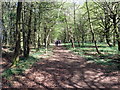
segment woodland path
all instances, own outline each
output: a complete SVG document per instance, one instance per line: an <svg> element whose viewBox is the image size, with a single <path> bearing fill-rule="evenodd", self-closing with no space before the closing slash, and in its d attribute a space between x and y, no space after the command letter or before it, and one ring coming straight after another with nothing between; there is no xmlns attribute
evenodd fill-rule
<svg viewBox="0 0 120 90"><path fill-rule="evenodd" d="M95 64L89 61L87 61L83 58L80 56L74 54L68 50L61 46L57 47L56 46L53 50L53 55L47 58L41 58L40 61L36 62L33 66L22 75L19 75L15 76L13 80L8 83L11 83L11 87L18 88L44 88L48 89L53 88L90 88L97 88L95 89L104 88L116 88L120 87L120 83L118 82L118 78L120 78L120 74L116 71L117 72L107 72L110 70L104 66ZM9 87L6 85L2 86L5 87Z"/></svg>

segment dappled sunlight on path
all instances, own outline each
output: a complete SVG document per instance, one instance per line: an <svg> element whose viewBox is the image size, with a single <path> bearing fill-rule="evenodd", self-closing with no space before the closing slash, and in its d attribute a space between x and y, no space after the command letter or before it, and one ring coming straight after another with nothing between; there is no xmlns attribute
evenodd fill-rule
<svg viewBox="0 0 120 90"><path fill-rule="evenodd" d="M105 67L100 65L96 65L95 63L88 62L83 58L70 52L70 51L65 49L65 48L61 46L59 47L55 47L53 50L53 55L49 57L45 58L42 58L29 69L25 71L25 73L21 75L16 75L13 79L13 80L9 82L10 84L10 86L5 85L2 87L12 87L21 88L25 87L30 88L44 88L48 89L53 88L97 88L95 89L102 88L118 88L120 85L120 83L118 83L118 79L120 74L116 71L117 72L107 72L109 71L108 68Z"/></svg>

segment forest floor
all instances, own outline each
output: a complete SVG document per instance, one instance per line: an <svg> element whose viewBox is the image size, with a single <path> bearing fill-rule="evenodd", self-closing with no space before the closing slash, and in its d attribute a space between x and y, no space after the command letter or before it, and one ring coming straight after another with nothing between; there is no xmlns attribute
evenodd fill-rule
<svg viewBox="0 0 120 90"><path fill-rule="evenodd" d="M3 80L3 88L47 88L45 89L56 88L95 88L97 89L102 88L120 88L120 83L118 79L120 78L120 72L118 71L110 71L108 66L100 65L97 64L93 62L86 60L82 57L73 53L69 50L66 50L66 48L61 46L57 47L54 47L52 56L46 57L41 57L37 62L32 65L30 69L25 70L25 72L19 75L15 75L10 79L12 80L6 80L8 81Z"/></svg>

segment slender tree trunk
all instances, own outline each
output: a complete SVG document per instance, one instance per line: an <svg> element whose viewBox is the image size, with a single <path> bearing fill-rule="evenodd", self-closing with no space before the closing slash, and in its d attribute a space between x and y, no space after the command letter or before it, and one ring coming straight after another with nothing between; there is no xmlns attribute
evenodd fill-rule
<svg viewBox="0 0 120 90"><path fill-rule="evenodd" d="M113 33L113 46L117 45L116 44L116 37L115 39L116 35L114 31Z"/></svg>
<svg viewBox="0 0 120 90"><path fill-rule="evenodd" d="M0 2L0 58L0 63L4 63L2 61L2 36L3 24L2 19L3 21L2 12L4 11L1 10L2 8L2 2ZM0 77L0 82L2 82L2 77ZM0 85L0 88L2 88L2 83L0 83L1 87Z"/></svg>
<svg viewBox="0 0 120 90"><path fill-rule="evenodd" d="M80 46L80 41L79 36L75 36L77 37L77 41L79 48Z"/></svg>
<svg viewBox="0 0 120 90"><path fill-rule="evenodd" d="M13 22L13 19L11 14L10 17L10 23L9 21L10 25L10 32L9 33L10 37L8 38L10 38L9 43L11 48L13 45L13 33L12 35L13 30L14 30L12 26ZM10 13L14 12L13 11L12 9Z"/></svg>
<svg viewBox="0 0 120 90"><path fill-rule="evenodd" d="M67 41L67 33L65 28L64 31L64 38L63 42L66 43Z"/></svg>
<svg viewBox="0 0 120 90"><path fill-rule="evenodd" d="M83 29L82 30L82 45L84 45L85 39L85 33Z"/></svg>
<svg viewBox="0 0 120 90"><path fill-rule="evenodd" d="M45 24L44 31L45 34L44 35L44 46L47 50L47 28Z"/></svg>
<svg viewBox="0 0 120 90"><path fill-rule="evenodd" d="M38 51L41 46L40 41L40 37L38 33L38 44L37 42L38 47L37 49Z"/></svg>
<svg viewBox="0 0 120 90"><path fill-rule="evenodd" d="M47 54L48 47L49 42L48 44L48 42L51 30L51 28L48 32L47 29L48 29L46 25L45 24L44 31L45 33L44 40L46 52Z"/></svg>
<svg viewBox="0 0 120 90"><path fill-rule="evenodd" d="M26 42L26 34L25 30L24 26L25 28L24 22L25 24L25 10L24 11L22 14L22 33L23 37L22 35L23 39L23 53L24 57L27 57L27 53ZM25 9L25 6L24 8Z"/></svg>
<svg viewBox="0 0 120 90"><path fill-rule="evenodd" d="M42 34L39 33L40 31L40 22L39 24L39 29L38 33L37 37L37 50L36 48L37 52L41 46L41 42L40 37L41 39L40 35Z"/></svg>
<svg viewBox="0 0 120 90"><path fill-rule="evenodd" d="M75 48L74 41L75 40L71 39L71 43L73 48Z"/></svg>
<svg viewBox="0 0 120 90"><path fill-rule="evenodd" d="M87 0L86 1L86 5L88 16L89 23L92 36L92 37L94 41L95 47L98 54L101 54L99 50L98 49L97 44L94 33L92 23L91 22L89 10Z"/></svg>
<svg viewBox="0 0 120 90"><path fill-rule="evenodd" d="M84 38L84 35L82 33L82 45L84 45L84 40L85 42Z"/></svg>
<svg viewBox="0 0 120 90"><path fill-rule="evenodd" d="M119 40L118 40L118 51L120 51L120 38L119 38ZM120 34L120 24L118 25L118 34ZM119 36L120 37L120 36Z"/></svg>
<svg viewBox="0 0 120 90"><path fill-rule="evenodd" d="M46 51L47 53L48 45L49 33L46 38Z"/></svg>
<svg viewBox="0 0 120 90"><path fill-rule="evenodd" d="M75 5L75 1L74 3L74 30L76 30L76 14ZM73 34L74 33L70 33L72 34L71 41L72 39L72 47L75 48L74 41L73 37L74 39ZM79 45L80 45L80 44L79 43Z"/></svg>
<svg viewBox="0 0 120 90"><path fill-rule="evenodd" d="M118 40L118 51L120 51L120 40Z"/></svg>
<svg viewBox="0 0 120 90"><path fill-rule="evenodd" d="M37 22L36 17L36 13L35 11L35 15L34 19L35 17L34 24L34 48L36 48L36 30L37 32L36 27Z"/></svg>
<svg viewBox="0 0 120 90"><path fill-rule="evenodd" d="M120 37L116 29L115 31L117 40L118 46L118 51L120 51Z"/></svg>
<svg viewBox="0 0 120 90"><path fill-rule="evenodd" d="M68 26L67 19L65 17L66 29L65 28L66 36L66 42L70 41L69 40L69 34L66 33L70 30L68 30Z"/></svg>
<svg viewBox="0 0 120 90"><path fill-rule="evenodd" d="M38 34L37 38L38 36L37 43L37 52L41 46L41 42L40 37L41 39L40 35L41 36L40 32L41 28L40 29L41 25L41 20L40 22L41 16L41 12L40 14L41 10L40 12L41 8L39 5L39 29Z"/></svg>
<svg viewBox="0 0 120 90"><path fill-rule="evenodd" d="M72 45L73 48L75 48L74 41L73 37L72 28L70 28L70 32L69 33L70 37L70 41Z"/></svg>
<svg viewBox="0 0 120 90"><path fill-rule="evenodd" d="M29 17L28 28L27 41L27 58L29 55L30 51L30 47L31 35L31 23L32 11L32 3L31 6L29 15L31 15Z"/></svg>
<svg viewBox="0 0 120 90"><path fill-rule="evenodd" d="M75 48L73 36L72 30L71 30L72 28L69 29L71 31L68 32L69 34L68 33L69 38L68 36L68 42L70 40L71 43L73 48ZM68 31L68 26L67 19L65 17L65 22L67 26L67 31Z"/></svg>

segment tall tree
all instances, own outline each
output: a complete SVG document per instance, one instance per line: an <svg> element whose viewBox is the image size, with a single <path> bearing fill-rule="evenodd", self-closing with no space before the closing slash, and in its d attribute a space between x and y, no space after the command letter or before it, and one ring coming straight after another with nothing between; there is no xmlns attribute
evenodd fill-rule
<svg viewBox="0 0 120 90"><path fill-rule="evenodd" d="M29 56L30 50L31 38L31 25L32 13L32 7L33 5L31 3L30 7L29 16L28 27L27 40L27 58Z"/></svg>
<svg viewBox="0 0 120 90"><path fill-rule="evenodd" d="M22 32L23 44L23 53L24 57L27 57L27 45L26 38L27 40L26 34L27 30L25 30L25 24L26 20L25 15L26 15L25 8L25 2L23 6L22 19Z"/></svg>
<svg viewBox="0 0 120 90"><path fill-rule="evenodd" d="M98 54L101 54L99 50L98 49L97 43L95 38L95 34L93 28L92 22L91 21L89 9L88 5L88 1L86 0L86 5L88 16L89 25L92 36L93 41L95 45L96 50Z"/></svg>
<svg viewBox="0 0 120 90"><path fill-rule="evenodd" d="M16 35L15 48L13 61L13 65L14 65L19 61L20 49L21 48L20 43L21 42L20 39L21 35L20 37L20 22L21 14L22 6L22 2L18 2L17 7L17 9L16 14L17 12L16 21Z"/></svg>

